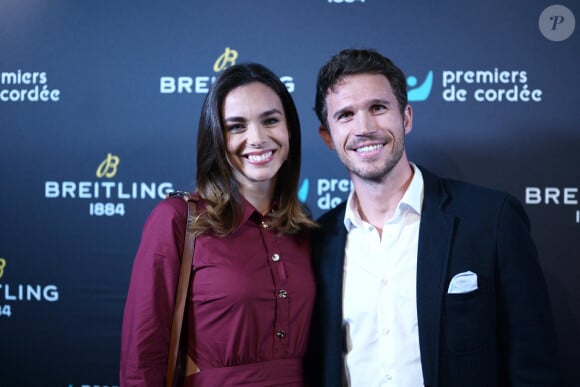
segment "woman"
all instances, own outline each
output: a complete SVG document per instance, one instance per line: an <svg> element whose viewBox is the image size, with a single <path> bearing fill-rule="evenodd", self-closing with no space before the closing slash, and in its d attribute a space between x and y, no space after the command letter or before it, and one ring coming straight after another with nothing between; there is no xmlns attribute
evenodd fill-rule
<svg viewBox="0 0 580 387"><path fill-rule="evenodd" d="M185 386L303 386L302 360L306 347L315 289L311 271L308 229L315 225L303 210L297 198L301 152L299 119L292 99L283 83L269 70L258 64L234 65L226 70L212 87L204 102L198 130L197 173L198 216L194 228L197 235L188 303L186 307L188 362L194 361L200 371L189 369ZM187 209L184 200L177 198L159 203L147 220L134 264L123 322L120 378L122 386L163 386L167 358L170 328L181 252L183 247Z"/></svg>

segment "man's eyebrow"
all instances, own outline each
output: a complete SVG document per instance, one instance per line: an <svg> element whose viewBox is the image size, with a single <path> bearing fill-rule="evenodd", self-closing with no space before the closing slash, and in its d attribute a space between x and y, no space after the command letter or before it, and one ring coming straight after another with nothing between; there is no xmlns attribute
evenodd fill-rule
<svg viewBox="0 0 580 387"><path fill-rule="evenodd" d="M367 104L369 106L380 104L384 105L390 108L393 104L392 100L380 98L376 98L368 101ZM346 112L351 111L352 111L352 106L348 105L336 111L332 116L332 118L336 120L339 116Z"/></svg>
<svg viewBox="0 0 580 387"><path fill-rule="evenodd" d="M385 105L388 107L390 107L392 105L392 101L387 99L378 98L370 101L370 105L381 104Z"/></svg>
<svg viewBox="0 0 580 387"><path fill-rule="evenodd" d="M348 111L352 110L351 106L348 106L344 107L335 112L332 116L332 118L336 120L339 116Z"/></svg>

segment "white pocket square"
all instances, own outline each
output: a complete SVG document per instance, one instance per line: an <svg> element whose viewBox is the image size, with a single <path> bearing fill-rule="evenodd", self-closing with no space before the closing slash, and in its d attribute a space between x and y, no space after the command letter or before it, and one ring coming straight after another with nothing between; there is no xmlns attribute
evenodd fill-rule
<svg viewBox="0 0 580 387"><path fill-rule="evenodd" d="M458 294L467 293L475 290L478 288L477 279L477 274L470 271L467 271L462 273L456 274L452 279L449 285L448 294Z"/></svg>

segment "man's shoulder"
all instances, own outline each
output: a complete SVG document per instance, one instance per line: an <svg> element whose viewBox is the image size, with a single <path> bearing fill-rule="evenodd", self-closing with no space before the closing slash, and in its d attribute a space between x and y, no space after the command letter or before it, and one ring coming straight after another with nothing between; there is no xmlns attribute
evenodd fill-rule
<svg viewBox="0 0 580 387"><path fill-rule="evenodd" d="M475 196L499 198L502 197L504 198L510 194L499 189L485 186L464 180L441 176L434 173L425 168L421 167L426 191L428 192L442 189L445 193L450 194L455 197L470 197Z"/></svg>
<svg viewBox="0 0 580 387"><path fill-rule="evenodd" d="M449 178L442 178L443 183L449 192L453 194L456 197L462 197L471 198L476 197L493 199L497 200L502 199L509 195L508 193L500 190L466 181Z"/></svg>
<svg viewBox="0 0 580 387"><path fill-rule="evenodd" d="M312 243L319 246L327 244L331 240L341 235L342 235L343 230L346 235L346 230L344 224L344 220L346 204L346 201L329 210L318 218L317 222L320 227L313 229L312 234Z"/></svg>
<svg viewBox="0 0 580 387"><path fill-rule="evenodd" d="M436 197L445 199L445 207L469 212L473 211L478 212L488 210L492 208L500 209L506 201L520 204L519 200L511 194L505 191L495 188L485 186L459 179L446 177L442 177L422 168L422 171L425 183L425 197L428 198Z"/></svg>
<svg viewBox="0 0 580 387"><path fill-rule="evenodd" d="M318 223L323 227L327 227L332 226L338 224L343 224L346 206L346 201L343 201L335 207L329 210L323 214L317 219L317 223Z"/></svg>

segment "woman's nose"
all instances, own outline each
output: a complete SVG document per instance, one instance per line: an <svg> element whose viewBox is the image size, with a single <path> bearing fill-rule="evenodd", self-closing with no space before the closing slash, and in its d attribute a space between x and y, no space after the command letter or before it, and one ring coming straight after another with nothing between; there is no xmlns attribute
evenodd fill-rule
<svg viewBox="0 0 580 387"><path fill-rule="evenodd" d="M249 125L247 133L248 134L247 141L248 145L252 147L260 147L264 145L265 143L265 130L257 125Z"/></svg>

